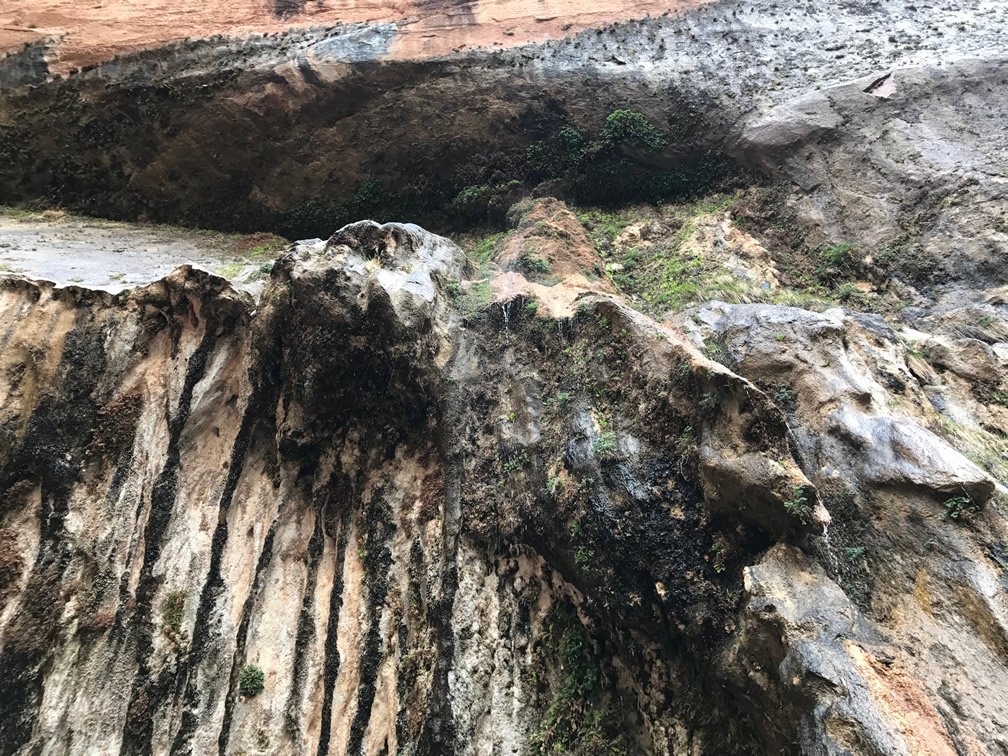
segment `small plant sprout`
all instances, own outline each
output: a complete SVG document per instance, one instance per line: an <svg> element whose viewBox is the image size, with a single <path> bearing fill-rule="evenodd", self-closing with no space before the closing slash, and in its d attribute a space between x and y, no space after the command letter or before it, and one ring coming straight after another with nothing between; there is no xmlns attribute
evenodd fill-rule
<svg viewBox="0 0 1008 756"><path fill-rule="evenodd" d="M600 434L593 442L593 450L596 456L603 458L609 458L615 455L618 449L618 445L616 440L615 435L612 431L607 431Z"/></svg>
<svg viewBox="0 0 1008 756"><path fill-rule="evenodd" d="M792 498L784 503L784 507L787 512L793 516L798 518L804 523L808 523L812 511L811 507L808 503L804 486L797 485L792 488Z"/></svg>
<svg viewBox="0 0 1008 756"><path fill-rule="evenodd" d="M944 503L947 518L954 520L967 519L970 515L977 514L980 509L979 505L966 495L959 495L947 499Z"/></svg>

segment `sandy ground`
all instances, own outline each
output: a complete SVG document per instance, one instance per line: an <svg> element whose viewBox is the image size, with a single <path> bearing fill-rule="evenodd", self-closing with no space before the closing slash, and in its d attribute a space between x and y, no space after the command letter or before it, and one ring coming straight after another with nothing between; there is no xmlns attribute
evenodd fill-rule
<svg viewBox="0 0 1008 756"><path fill-rule="evenodd" d="M14 273L63 285L74 284L107 291L114 293L161 278L182 264L188 264L228 278L238 287L254 293L262 289L265 270L278 251L236 255L232 250L244 236L166 226L122 223L52 212L29 214L0 207L0 273Z"/></svg>
<svg viewBox="0 0 1008 756"><path fill-rule="evenodd" d="M478 0L460 3L449 0L410 0L394 2L387 0L285 0L284 7L301 9L283 19L277 16L275 0L105 0L85 3L78 0L4 0L0 5L0 53L46 38L54 41L54 49L48 60L51 73L65 73L71 68L107 60L119 54L187 38L279 32L291 28L361 22L396 22L396 39L388 55L392 58L426 57L474 47L505 47L556 38L613 22L688 10L711 0L612 0L599 4L578 0Z"/></svg>

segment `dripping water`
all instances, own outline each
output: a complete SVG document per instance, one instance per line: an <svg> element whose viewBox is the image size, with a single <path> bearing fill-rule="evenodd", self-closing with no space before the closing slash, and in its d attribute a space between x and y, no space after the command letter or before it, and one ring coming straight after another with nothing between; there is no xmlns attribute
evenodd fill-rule
<svg viewBox="0 0 1008 756"><path fill-rule="evenodd" d="M510 343L509 320L509 312L511 304L511 301L501 302L500 306L502 311L504 323L504 330L508 344Z"/></svg>
<svg viewBox="0 0 1008 756"><path fill-rule="evenodd" d="M822 538L823 540L823 549L825 553L829 567L835 576L839 574L839 563L829 539L829 523L826 523L823 528Z"/></svg>

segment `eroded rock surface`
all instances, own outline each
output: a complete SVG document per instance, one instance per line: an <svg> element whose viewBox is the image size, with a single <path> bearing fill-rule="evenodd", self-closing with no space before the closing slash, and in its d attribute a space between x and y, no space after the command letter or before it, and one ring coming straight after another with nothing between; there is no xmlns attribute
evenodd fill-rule
<svg viewBox="0 0 1008 756"><path fill-rule="evenodd" d="M0 738L6 751L161 753L393 753L682 752L924 753L997 752L1008 638L1000 484L930 430L938 415L909 366L905 343L879 318L835 309L822 313L766 304L708 304L664 325L631 308L607 281L523 271L521 251L538 228L550 267L591 255L572 225L561 242L549 231L569 223L562 202L541 201L515 211L517 227L495 254L496 277L518 281L509 297L481 300L457 246L412 224L355 223L323 240L299 242L279 258L258 304L219 278L185 267L154 284L115 295L6 278L2 296L2 650L5 673ZM572 287L577 309L529 308L534 292ZM250 695L240 682L249 664L263 671L264 690ZM981 363L995 353L969 346L962 359ZM952 374L945 351L936 350L933 367Z"/></svg>
<svg viewBox="0 0 1008 756"><path fill-rule="evenodd" d="M250 292L189 264L110 286L48 263L55 283L33 280L5 251L0 300L0 753L439 754L1008 754L1008 446L1005 5L981 0L938 7L892 2L793 5L727 0L584 32L515 4L444 6L346 8L345 25L179 42L109 59L62 79L49 68L81 56L79 38L32 45L0 62L0 189L6 202L44 201L109 215L318 236L272 250ZM478 44L497 8L522 17L514 42L541 28L573 36L499 51L396 46L474 14L457 44ZM294 4L247 13L247 30L284 28L311 13L330 23L338 9ZM466 230L466 250L410 221ZM125 24L117 50L164 36ZM119 5L81 11L96 24ZM231 32L240 4L214 20ZM37 11L16 8L16 34Z"/></svg>

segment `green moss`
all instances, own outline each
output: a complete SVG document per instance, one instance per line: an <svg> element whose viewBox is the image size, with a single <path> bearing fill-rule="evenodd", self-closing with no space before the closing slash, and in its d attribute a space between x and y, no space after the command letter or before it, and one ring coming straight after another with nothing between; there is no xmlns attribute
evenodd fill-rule
<svg viewBox="0 0 1008 756"><path fill-rule="evenodd" d="M464 319L471 319L484 311L490 305L491 295L489 281L484 280L471 283L467 292L458 290L458 294L454 297L454 304Z"/></svg>
<svg viewBox="0 0 1008 756"><path fill-rule="evenodd" d="M244 266L241 262L231 262L220 267L218 273L223 277L229 279L233 279L243 270Z"/></svg>
<svg viewBox="0 0 1008 756"><path fill-rule="evenodd" d="M500 241L506 236L505 232L497 232L484 237L470 247L465 249L466 257L466 269L469 274L484 277L489 274L489 266L493 256L496 252Z"/></svg>
<svg viewBox="0 0 1008 756"><path fill-rule="evenodd" d="M259 244L249 249L247 254L254 257L272 253L284 248L288 244L287 240L281 237L275 237L261 244Z"/></svg>
<svg viewBox="0 0 1008 756"><path fill-rule="evenodd" d="M162 626L163 628L177 633L181 631L181 627L184 616L185 604L188 594L185 590L176 590L168 593L163 600L161 608Z"/></svg>

